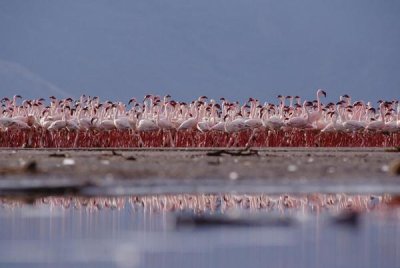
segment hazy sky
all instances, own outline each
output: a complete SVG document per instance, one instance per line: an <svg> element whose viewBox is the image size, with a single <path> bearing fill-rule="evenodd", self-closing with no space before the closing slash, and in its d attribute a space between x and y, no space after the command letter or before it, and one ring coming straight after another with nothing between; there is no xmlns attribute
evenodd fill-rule
<svg viewBox="0 0 400 268"><path fill-rule="evenodd" d="M187 100L203 95L217 98L223 96L236 100L243 100L250 96L269 100L279 94L294 94L313 99L317 87L326 89L331 101L345 93L367 100L400 98L400 0L274 0L210 0L192 1L188 0L172 1L159 0L111 1L90 0L74 1L30 1L0 0L0 96L10 96L18 92L25 97L48 96L52 94L78 96L83 93L114 100L125 100L130 97L143 97L146 93L171 94L177 99Z"/></svg>

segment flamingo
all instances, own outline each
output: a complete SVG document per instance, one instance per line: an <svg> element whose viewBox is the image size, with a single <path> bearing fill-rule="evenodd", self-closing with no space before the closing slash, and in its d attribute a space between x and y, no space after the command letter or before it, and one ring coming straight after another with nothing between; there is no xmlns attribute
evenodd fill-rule
<svg viewBox="0 0 400 268"><path fill-rule="evenodd" d="M118 111L115 112L114 120L114 124L117 130L123 131L130 130L131 128L131 124L128 117L118 117Z"/></svg>
<svg viewBox="0 0 400 268"><path fill-rule="evenodd" d="M318 89L316 94L317 98L317 111L311 112L309 115L309 119L311 123L317 123L322 117L322 107L320 97L324 96L325 97L326 97L326 93L324 90L320 89Z"/></svg>
<svg viewBox="0 0 400 268"><path fill-rule="evenodd" d="M272 108L268 110L271 111L274 113L272 116L266 118L263 122L264 127L268 129L274 130L278 130L282 128L285 124L285 123L283 119L283 107L281 108L281 112L277 114L275 112L275 108L271 107Z"/></svg>
<svg viewBox="0 0 400 268"><path fill-rule="evenodd" d="M312 106L312 103L310 102L304 101L303 106L303 113L299 116L290 118L286 123L286 125L292 128L302 129L311 128L312 128L310 117L310 114L307 108L308 107Z"/></svg>
<svg viewBox="0 0 400 268"><path fill-rule="evenodd" d="M348 108L342 108L342 113L341 111L342 116L342 120L344 129L349 132L356 132L365 129L366 125L366 121L352 120L353 110L351 106L346 107Z"/></svg>
<svg viewBox="0 0 400 268"><path fill-rule="evenodd" d="M250 135L246 146L250 146L254 137L265 130L268 134L263 142L268 145L277 146L284 144L302 144L300 136L309 134L319 138L319 133L329 133L336 136L342 131L353 132L353 138L361 139L371 144L370 135L364 134L364 130L381 135L386 144L398 144L400 128L400 103L396 100L386 101L378 100L378 114L371 102L358 101L352 102L349 94L342 95L338 103L321 104L321 98L327 95L324 90L318 89L316 101L300 104L300 97L278 95L279 105L265 101L262 106L255 98L249 98L246 103L231 102L221 97L219 103L203 95L196 100L188 103L174 101L169 94L162 98L156 95L146 95L142 102L138 102L134 97L128 101L129 111L123 102L100 101L100 97L82 95L77 101L71 98L59 99L51 95L47 107L44 98L22 100L21 96L15 95L10 99L5 97L0 100L0 128L5 138L0 140L4 145L17 144L28 137L38 137L32 146L73 146L68 141L76 134L76 138L83 132L86 138L79 145L100 144L92 141L100 137L105 144L123 146L129 144L121 132L128 131L139 136L143 133L143 139L138 139L141 146L156 146L157 140L162 138L163 145L174 146L174 140L178 141L178 135L188 141L187 146L205 146L207 140L211 140L214 145L236 145L243 142L242 136ZM357 144L357 140L346 140L347 134L343 134L340 142ZM204 141L192 142L200 137L204 137ZM173 140L172 135L177 129L176 136ZM320 139L326 139L328 135L322 135ZM317 131L302 131L311 128ZM52 138L53 142L42 142ZM48 129L51 135L46 135Z"/></svg>
<svg viewBox="0 0 400 268"><path fill-rule="evenodd" d="M113 119L108 118L104 119L104 116L111 110L116 106L112 104L108 105L103 112L101 112L98 124L99 124L98 126L99 128L104 130L109 131L116 129L116 127Z"/></svg>
<svg viewBox="0 0 400 268"><path fill-rule="evenodd" d="M366 126L365 128L370 131L381 131L385 129L385 114L384 110L385 106L384 102L381 102L380 105L380 116L379 120L374 120L376 119L371 120Z"/></svg>
<svg viewBox="0 0 400 268"><path fill-rule="evenodd" d="M248 127L245 122L245 120L242 116L241 113L235 114L235 118L229 117L228 116L228 121L225 122L225 132L229 134L234 134L228 142L228 147L230 147L230 144L233 142L232 146L236 146L238 141L238 133L246 129L248 129Z"/></svg>
<svg viewBox="0 0 400 268"><path fill-rule="evenodd" d="M48 130L53 131L58 131L62 129L66 128L67 124L65 112L63 112L62 119L59 120L55 120L49 125Z"/></svg>
<svg viewBox="0 0 400 268"><path fill-rule="evenodd" d="M321 131L322 132L336 132L345 130L343 125L338 123L338 116L337 112L329 112L329 114L331 117L331 122L326 125Z"/></svg>
<svg viewBox="0 0 400 268"><path fill-rule="evenodd" d="M174 141L173 140L171 131L175 130L176 128L172 121L171 120L171 112L173 108L174 104L168 101L164 104L165 110L164 108L165 116L166 117L161 117L161 110L158 111L156 119L156 123L159 129L166 131L168 135L168 139L171 146L175 147ZM167 99L169 98L165 98L165 102Z"/></svg>
<svg viewBox="0 0 400 268"><path fill-rule="evenodd" d="M191 113L189 116L189 118L185 120L181 123L177 129L178 131L187 130L191 130L196 128L199 120L199 112L197 108L194 109L195 113L196 113L194 117ZM194 104L195 108L199 102L198 102L197 100Z"/></svg>
<svg viewBox="0 0 400 268"><path fill-rule="evenodd" d="M138 131L142 132L146 132L158 130L160 128L156 125L158 124L153 119L141 118L142 119L138 120L138 124L136 128Z"/></svg>

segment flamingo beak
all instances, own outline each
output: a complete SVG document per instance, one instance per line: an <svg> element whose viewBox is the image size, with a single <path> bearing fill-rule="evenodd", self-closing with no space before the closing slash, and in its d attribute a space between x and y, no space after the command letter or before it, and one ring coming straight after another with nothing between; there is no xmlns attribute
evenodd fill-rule
<svg viewBox="0 0 400 268"><path fill-rule="evenodd" d="M326 92L324 91L322 91L322 93L324 96L325 98L326 96Z"/></svg>

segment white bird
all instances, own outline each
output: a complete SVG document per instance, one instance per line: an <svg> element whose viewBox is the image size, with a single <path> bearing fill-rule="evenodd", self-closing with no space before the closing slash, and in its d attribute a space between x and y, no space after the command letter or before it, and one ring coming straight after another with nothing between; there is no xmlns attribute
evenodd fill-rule
<svg viewBox="0 0 400 268"><path fill-rule="evenodd" d="M310 114L307 108L309 106L313 104L305 101L303 104L303 112L300 116L294 117L289 118L289 119L286 123L286 125L292 128L302 129L311 128L312 128L312 126L310 120Z"/></svg>
<svg viewBox="0 0 400 268"><path fill-rule="evenodd" d="M373 117L371 120L366 126L366 129L370 131L381 131L385 130L385 119L384 104L382 101L380 104L380 118L377 120L376 121Z"/></svg>
<svg viewBox="0 0 400 268"><path fill-rule="evenodd" d="M158 130L159 128L154 120L143 118L138 121L137 130L140 131L145 132Z"/></svg>
<svg viewBox="0 0 400 268"><path fill-rule="evenodd" d="M318 89L316 94L317 98L317 111L311 112L309 115L309 120L311 123L315 123L321 119L322 117L322 107L320 99L322 96L326 97L326 93L324 90L320 89Z"/></svg>

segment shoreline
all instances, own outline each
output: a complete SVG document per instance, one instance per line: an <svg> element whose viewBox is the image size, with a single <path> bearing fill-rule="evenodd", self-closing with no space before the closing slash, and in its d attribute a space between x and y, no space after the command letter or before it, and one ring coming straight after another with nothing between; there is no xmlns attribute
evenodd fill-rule
<svg viewBox="0 0 400 268"><path fill-rule="evenodd" d="M378 148L254 148L247 150L239 149L193 148L171 149L158 148L130 149L81 149L77 150L65 149L10 149L0 149L0 194L48 193L63 194L68 193L90 195L118 195L193 192L266 192L270 193L293 192L337 192L400 193L400 177L393 172L392 166L400 163L400 152L394 149Z"/></svg>

